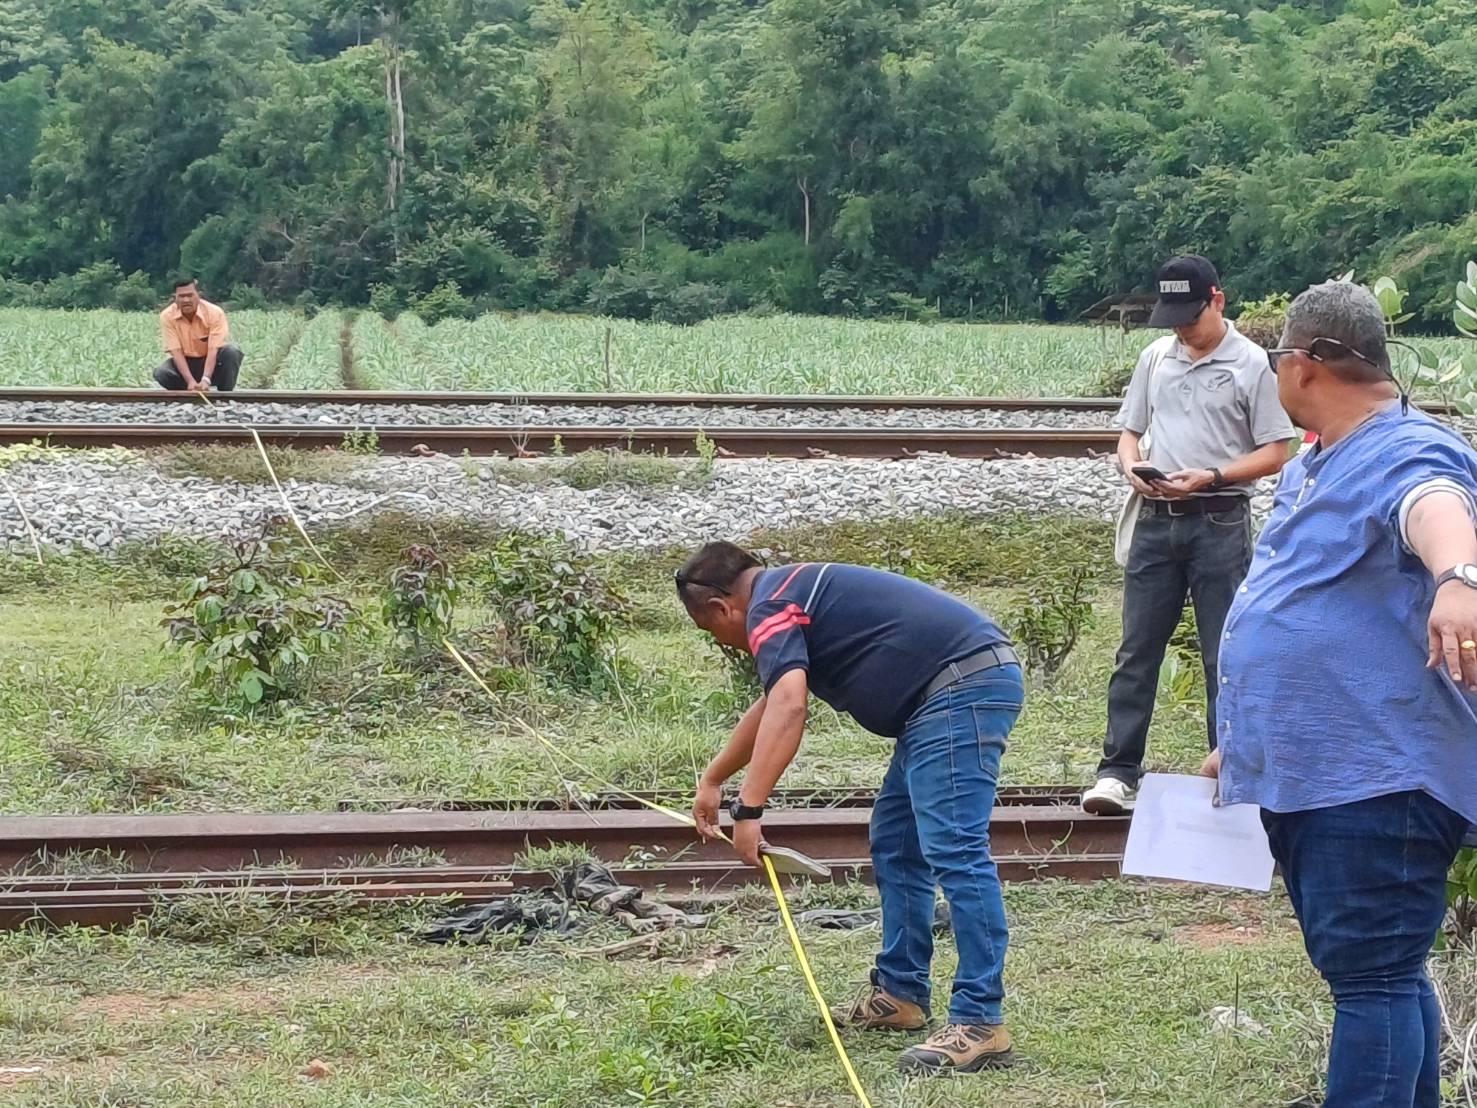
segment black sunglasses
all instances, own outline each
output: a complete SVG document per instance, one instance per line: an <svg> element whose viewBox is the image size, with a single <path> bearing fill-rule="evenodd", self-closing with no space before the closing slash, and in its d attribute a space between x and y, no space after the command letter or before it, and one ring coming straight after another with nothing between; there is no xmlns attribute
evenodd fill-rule
<svg viewBox="0 0 1477 1108"><path fill-rule="evenodd" d="M1301 353L1315 361L1325 362L1331 359L1337 360L1350 355L1376 368L1381 368L1378 363L1355 348L1339 340L1326 337L1314 337L1307 347L1272 348L1267 350L1269 365L1274 374L1278 372L1278 363L1283 356L1294 353ZM1314 350L1319 344L1325 344L1338 349L1328 357L1322 356Z"/></svg>
<svg viewBox="0 0 1477 1108"><path fill-rule="evenodd" d="M729 589L711 582L687 576L682 569L678 569L674 574L674 582L679 593L690 586L702 587L714 590L720 594L727 596L732 594Z"/></svg>

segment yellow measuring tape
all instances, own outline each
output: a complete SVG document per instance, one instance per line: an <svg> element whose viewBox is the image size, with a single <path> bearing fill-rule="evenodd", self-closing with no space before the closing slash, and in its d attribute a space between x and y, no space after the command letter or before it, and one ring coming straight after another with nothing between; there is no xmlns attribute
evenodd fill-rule
<svg viewBox="0 0 1477 1108"><path fill-rule="evenodd" d="M766 856L762 860L793 950L809 990L816 1004L842 1067L862 1108L873 1108L850 1059L816 979L772 861ZM527 731L548 750L581 774L612 792L625 797L688 826L697 827L691 816L631 792L591 771L566 751L532 728L527 726ZM341 581L347 580L328 561L311 539L285 493L260 437L249 423L246 428L250 433L282 503L299 533L322 564ZM446 638L441 642L450 655L486 694L495 700L495 694L460 651ZM208 405L214 406L206 394L198 393ZM719 836L731 844L732 840L720 830Z"/></svg>

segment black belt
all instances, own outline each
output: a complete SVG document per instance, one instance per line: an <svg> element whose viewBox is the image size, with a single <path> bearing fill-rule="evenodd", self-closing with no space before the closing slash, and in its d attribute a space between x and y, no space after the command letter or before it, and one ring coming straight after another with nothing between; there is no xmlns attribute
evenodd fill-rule
<svg viewBox="0 0 1477 1108"><path fill-rule="evenodd" d="M999 643L951 664L943 669L925 688L919 702L924 703L935 695L967 677L991 668L1011 664L1019 665L1018 657L1009 645Z"/></svg>
<svg viewBox="0 0 1477 1108"><path fill-rule="evenodd" d="M1146 499L1146 503L1155 514L1166 514L1172 516L1188 516L1229 511L1248 503L1248 498L1242 494L1212 497L1195 497L1173 500Z"/></svg>

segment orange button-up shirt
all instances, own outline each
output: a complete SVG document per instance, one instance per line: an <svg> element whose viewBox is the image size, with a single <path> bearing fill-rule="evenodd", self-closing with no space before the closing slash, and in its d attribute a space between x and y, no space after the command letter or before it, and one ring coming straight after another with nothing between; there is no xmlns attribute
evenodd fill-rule
<svg viewBox="0 0 1477 1108"><path fill-rule="evenodd" d="M172 304L160 313L161 337L165 351L171 353L178 351L189 357L205 357L210 349L218 349L229 342L230 336L225 311L218 306L202 299L198 303L193 319L185 319L176 305Z"/></svg>

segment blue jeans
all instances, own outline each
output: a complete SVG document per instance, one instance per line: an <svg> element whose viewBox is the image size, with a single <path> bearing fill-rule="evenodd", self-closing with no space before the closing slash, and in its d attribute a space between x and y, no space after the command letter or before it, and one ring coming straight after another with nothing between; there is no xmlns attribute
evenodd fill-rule
<svg viewBox="0 0 1477 1108"><path fill-rule="evenodd" d="M959 959L949 1014L950 1023L985 1025L1002 1023L1003 970L1008 934L998 873L989 851L989 819L994 805L1000 759L1009 733L1023 705L1024 691L1020 667L1011 665L981 671L932 696L912 715L899 739L874 807L870 831L874 871L881 898L883 941L872 980L891 994L929 1009L935 886L941 886L950 906Z"/></svg>
<svg viewBox="0 0 1477 1108"><path fill-rule="evenodd" d="M1444 917L1446 877L1468 827L1465 819L1421 791L1407 791L1349 804L1292 813L1263 812L1262 818L1301 927L1310 960L1329 984L1336 1008L1325 1108L1438 1108L1440 1101L1440 1012L1424 966Z"/></svg>

